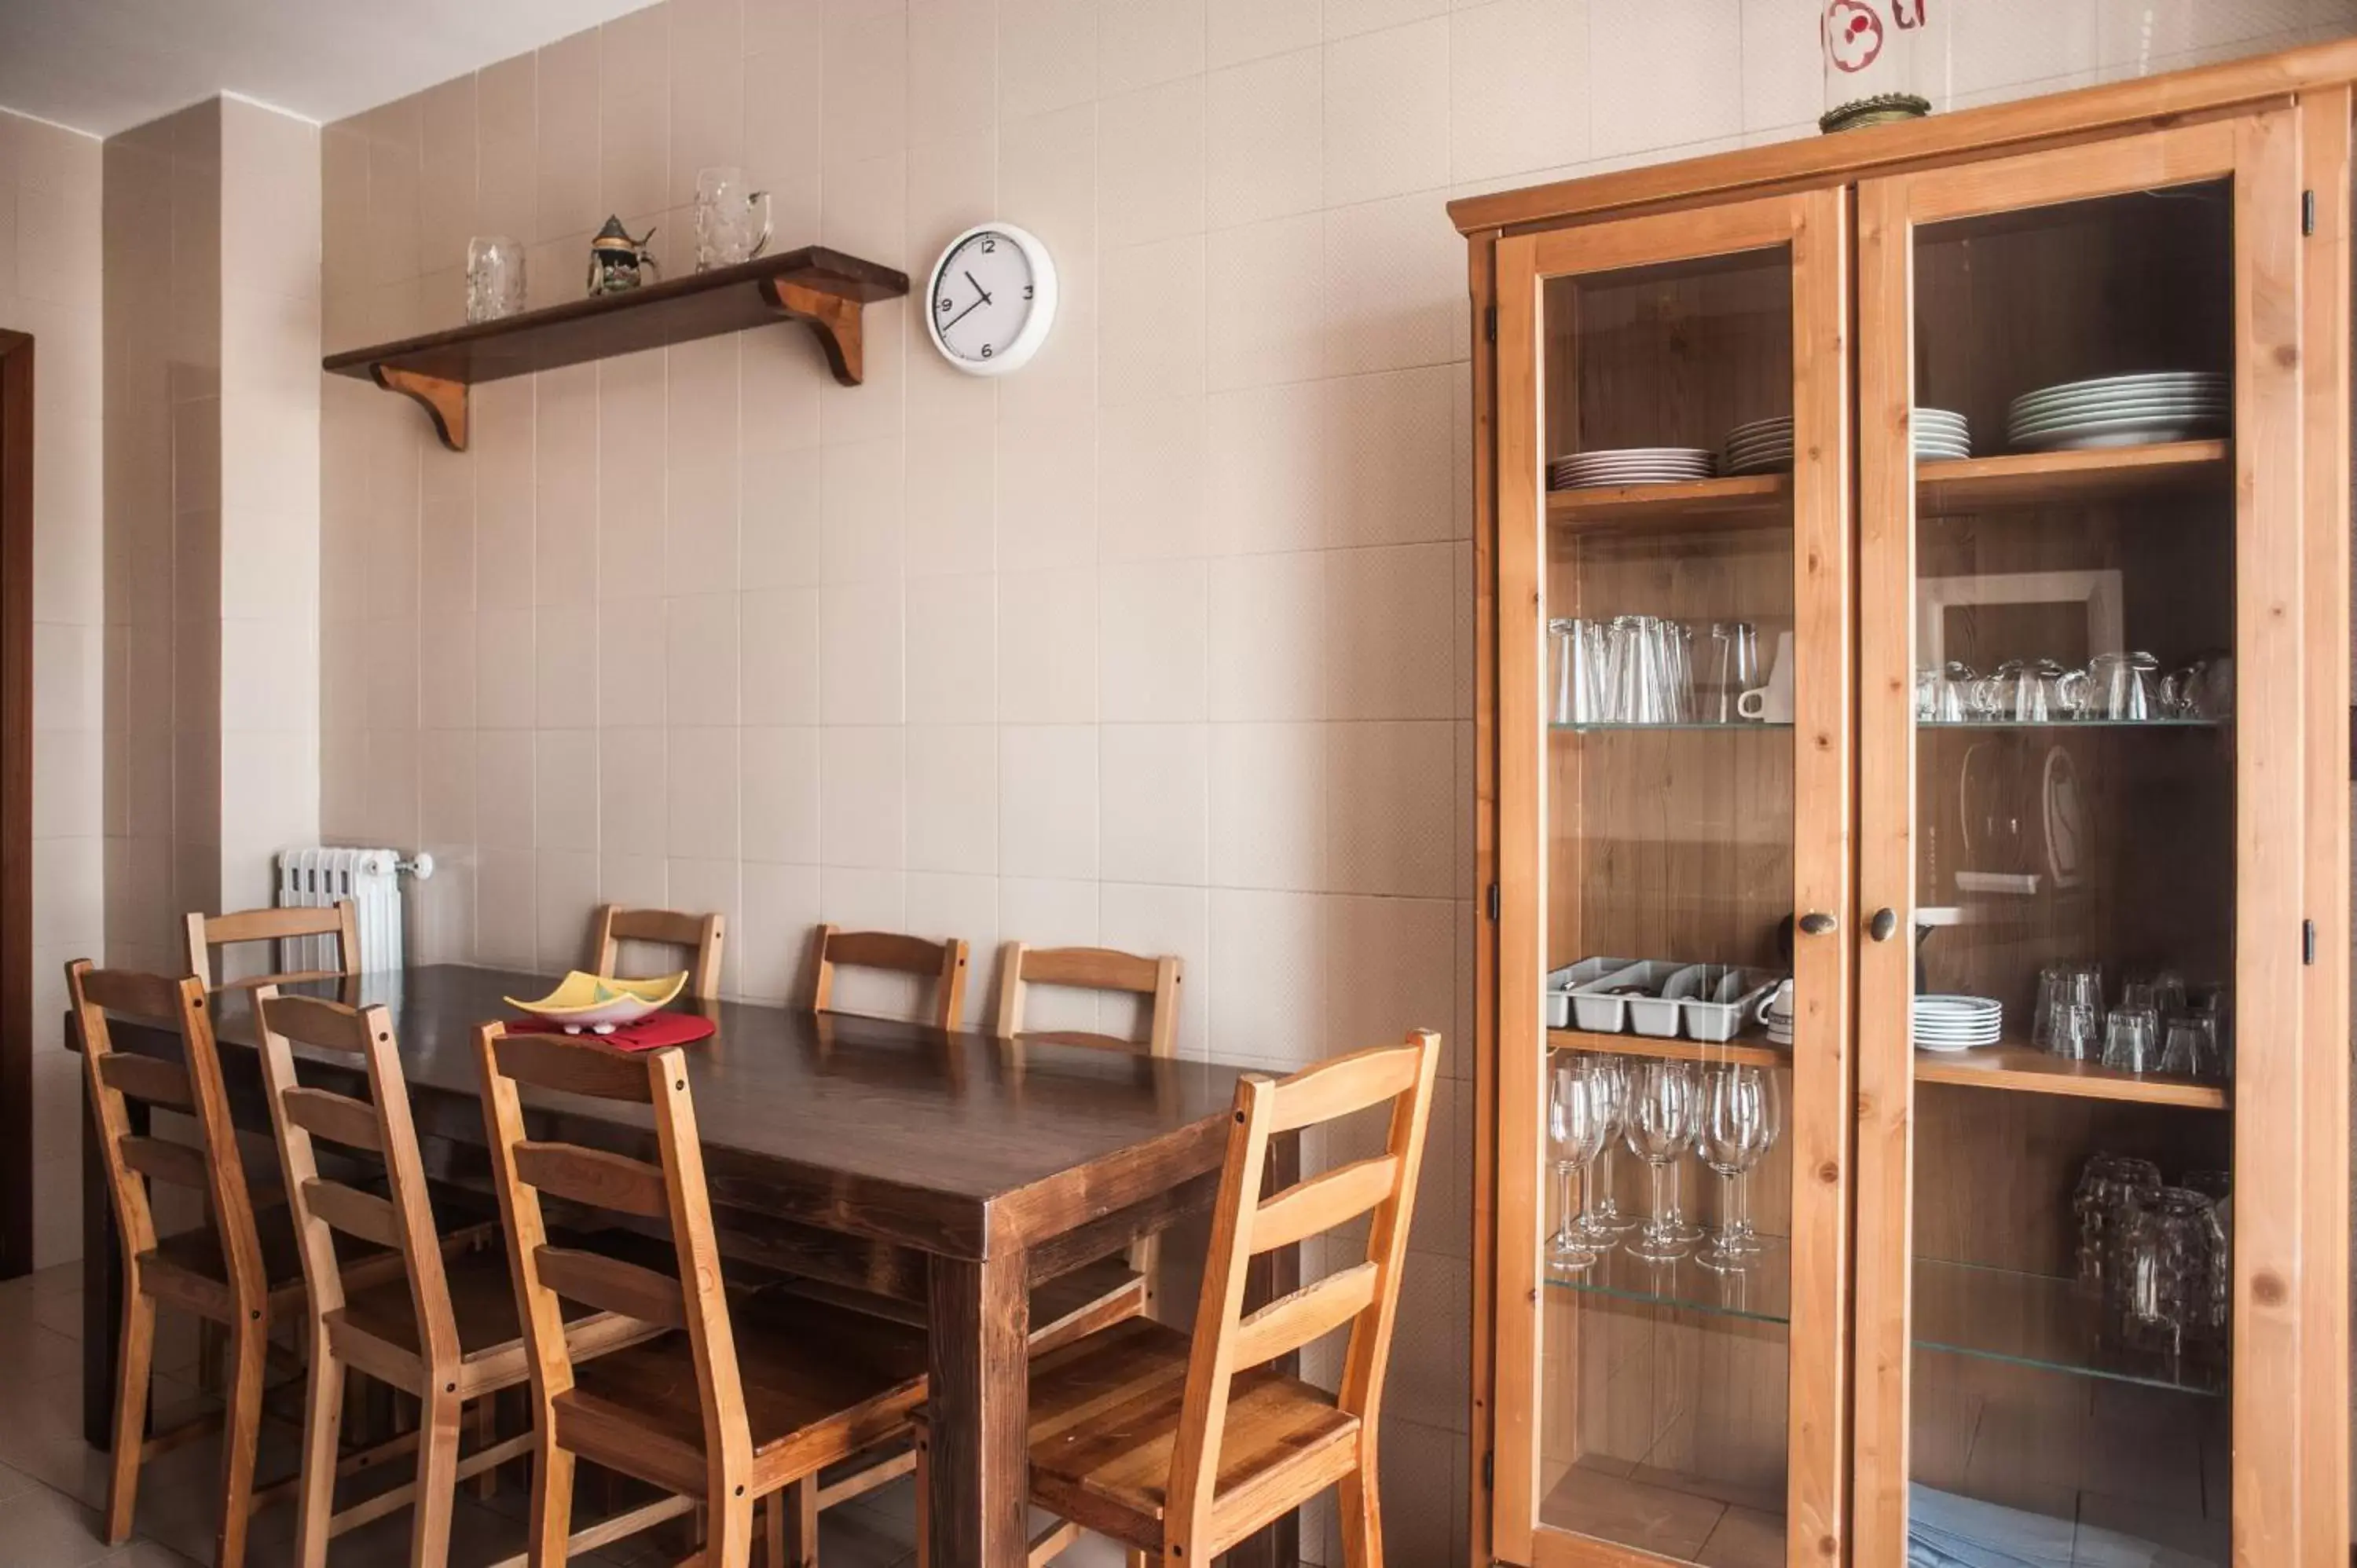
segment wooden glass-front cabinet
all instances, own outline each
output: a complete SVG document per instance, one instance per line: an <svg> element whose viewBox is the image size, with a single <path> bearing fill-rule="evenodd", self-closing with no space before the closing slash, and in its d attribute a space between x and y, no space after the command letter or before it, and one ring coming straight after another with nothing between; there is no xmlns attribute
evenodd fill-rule
<svg viewBox="0 0 2357 1568"><path fill-rule="evenodd" d="M1492 919L1484 927L1475 1561L1525 1564L2347 1563L2351 135L2357 48L2339 45L2042 101L1457 203L1475 299L1485 716L1479 783Z"/></svg>

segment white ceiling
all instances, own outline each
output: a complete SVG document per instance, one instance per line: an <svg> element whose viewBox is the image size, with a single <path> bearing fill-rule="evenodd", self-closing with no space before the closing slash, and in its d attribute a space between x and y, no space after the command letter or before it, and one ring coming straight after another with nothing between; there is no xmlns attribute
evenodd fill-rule
<svg viewBox="0 0 2357 1568"><path fill-rule="evenodd" d="M638 9L650 0L0 0L0 106L104 137L225 91L322 123L333 121Z"/></svg>

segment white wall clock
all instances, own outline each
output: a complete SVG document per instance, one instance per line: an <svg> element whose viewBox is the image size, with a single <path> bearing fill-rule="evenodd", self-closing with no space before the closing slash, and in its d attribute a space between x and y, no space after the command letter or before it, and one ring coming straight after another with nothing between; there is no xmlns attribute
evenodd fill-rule
<svg viewBox="0 0 2357 1568"><path fill-rule="evenodd" d="M1000 375L1019 368L1038 351L1051 326L1057 305L1057 274L1048 250L1035 236L1008 223L990 222L969 229L949 242L932 274L925 310L929 334L936 349L956 368L976 375Z"/></svg>

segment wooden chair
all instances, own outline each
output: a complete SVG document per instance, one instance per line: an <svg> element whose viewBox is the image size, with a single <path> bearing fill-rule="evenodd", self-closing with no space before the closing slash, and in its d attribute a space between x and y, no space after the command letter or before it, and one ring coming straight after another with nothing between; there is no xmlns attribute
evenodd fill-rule
<svg viewBox="0 0 2357 1568"><path fill-rule="evenodd" d="M969 953L967 942L954 938L939 943L899 933L843 931L832 924L818 926L815 935L815 973L812 1006L814 1011L830 1011L837 966L897 972L935 981L934 1007L930 1022L944 1030L957 1029L962 1020Z"/></svg>
<svg viewBox="0 0 2357 1568"><path fill-rule="evenodd" d="M1375 1457L1381 1396L1439 1051L1438 1036L1416 1031L1400 1046L1361 1051L1276 1081L1240 1079L1193 1337L1137 1316L1035 1357L1031 1367L1028 1463L1032 1501L1063 1520L1032 1542L1030 1563L1041 1564L1064 1549L1082 1528L1101 1532L1170 1568L1203 1563L1331 1486L1339 1485L1345 1568L1379 1568L1383 1562ZM1388 1148L1263 1197L1263 1176L1271 1138L1389 1103ZM1335 1229L1371 1212L1365 1259L1245 1316L1242 1308L1252 1257ZM1267 1364L1348 1325L1340 1392L1333 1395ZM920 1430L918 1541L926 1542L926 1440Z"/></svg>
<svg viewBox="0 0 2357 1568"><path fill-rule="evenodd" d="M193 911L185 917L188 971L208 993L215 989L210 961L211 947L263 940L274 941L309 936L335 936L339 969L277 972L231 983L234 987L246 987L351 976L361 972L355 908L350 900L343 900L326 908L270 908L210 916Z"/></svg>
<svg viewBox="0 0 2357 1568"><path fill-rule="evenodd" d="M256 992L263 1070L308 1294L308 1373L296 1549L298 1568L322 1568L331 1537L413 1504L412 1564L447 1562L456 1486L469 1476L493 1481L497 1466L533 1450L530 1432L500 1443L491 1420L498 1393L527 1385L532 1372L497 1223L443 1237L437 1232L397 1045L386 1011L279 993L266 985ZM418 1400L416 1479L335 1513L344 1387L354 1369ZM565 1326L569 1355L583 1359L652 1335L650 1326L608 1314L577 1314ZM357 1057L367 1071L367 1101L301 1083L293 1049ZM337 1258L336 1231L393 1251L399 1273L350 1283ZM668 1499L575 1535L572 1549L584 1552L687 1509L683 1499ZM382 1165L384 1196L320 1173L316 1140ZM479 1444L476 1453L459 1457L464 1407L476 1402Z"/></svg>
<svg viewBox="0 0 2357 1568"><path fill-rule="evenodd" d="M66 966L71 1010L82 1042L86 1090L124 1252L123 1317L102 1538L117 1545L130 1535L142 1463L214 1430L223 1430L222 1504L215 1550L215 1568L236 1568L242 1562L250 1514L274 1497L253 1487L269 1328L301 1313L305 1287L302 1264L285 1206L254 1208L232 1127L202 981L95 969L85 960ZM226 1332L230 1355L224 1411L149 1437L145 1433L157 1305L171 1305ZM114 1049L109 1014L165 1024L182 1040L181 1063ZM204 1202L209 1224L159 1240L151 1202L152 1181L193 1189ZM135 1132L131 1101L191 1115L200 1133L195 1147Z"/></svg>
<svg viewBox="0 0 2357 1568"><path fill-rule="evenodd" d="M614 978L620 944L625 941L645 942L682 950L690 955L687 993L699 1000L716 999L719 993L726 918L718 913L693 915L663 909L632 908L608 904L597 910L590 947L590 972L602 977Z"/></svg>
<svg viewBox="0 0 2357 1568"><path fill-rule="evenodd" d="M725 1293L683 1054L675 1047L635 1056L600 1042L507 1033L494 1023L478 1032L486 1114L525 1338L533 1360L538 1434L530 1561L537 1568L564 1561L576 1464L585 1458L705 1505L708 1538L701 1562L735 1568L748 1562L756 1507L765 1496L793 1494L783 1516L803 1530L814 1530L820 1469L868 1450L905 1426L922 1394L928 1351L922 1329L802 1294L774 1291L736 1299ZM520 1092L523 1085L651 1108L660 1164L528 1135ZM677 1275L552 1242L545 1229L541 1195L668 1227ZM661 1337L582 1363L574 1359L561 1323L568 1300L666 1329ZM790 1562L807 1562L816 1544L805 1533Z"/></svg>
<svg viewBox="0 0 2357 1568"><path fill-rule="evenodd" d="M1010 1041L1022 1035L1027 993L1034 985L1124 993L1150 998L1145 1053L1164 1058L1174 1054L1177 1035L1178 992L1184 975L1181 961L1173 955L1151 958L1100 948L1033 949L1014 940L1002 946L996 1035ZM1147 1237L1133 1244L1128 1252L1128 1266L1145 1282L1148 1310L1158 1292L1158 1237ZM1092 1032L1058 1031L1032 1037L1133 1050L1142 1043Z"/></svg>
<svg viewBox="0 0 2357 1568"><path fill-rule="evenodd" d="M1133 1049L1142 1043L1150 1056L1168 1057L1175 1050L1178 992L1183 977L1181 961L1173 956L1148 958L1101 948L1032 949L1017 940L1002 946L996 1035L1010 1039L1021 1034L1028 990L1032 985L1123 993L1151 998L1145 1042L1131 1042L1108 1035L1060 1030L1050 1037Z"/></svg>

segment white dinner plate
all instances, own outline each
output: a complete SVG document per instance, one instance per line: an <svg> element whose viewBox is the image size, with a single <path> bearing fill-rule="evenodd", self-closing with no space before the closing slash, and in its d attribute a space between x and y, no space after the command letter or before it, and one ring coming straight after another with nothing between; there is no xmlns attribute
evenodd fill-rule
<svg viewBox="0 0 2357 1568"><path fill-rule="evenodd" d="M2220 435L2225 427L2223 421L2147 421L2128 420L2094 425L2066 427L2061 430L2017 437L2009 444L2029 450L2084 449L2165 444Z"/></svg>
<svg viewBox="0 0 2357 1568"><path fill-rule="evenodd" d="M2034 407L2016 407L2008 411L2007 424L2011 425L2059 418L2106 413L2125 410L2180 410L2187 409L2231 411L2232 400L2223 396L2157 394L2114 398L2094 399Z"/></svg>

